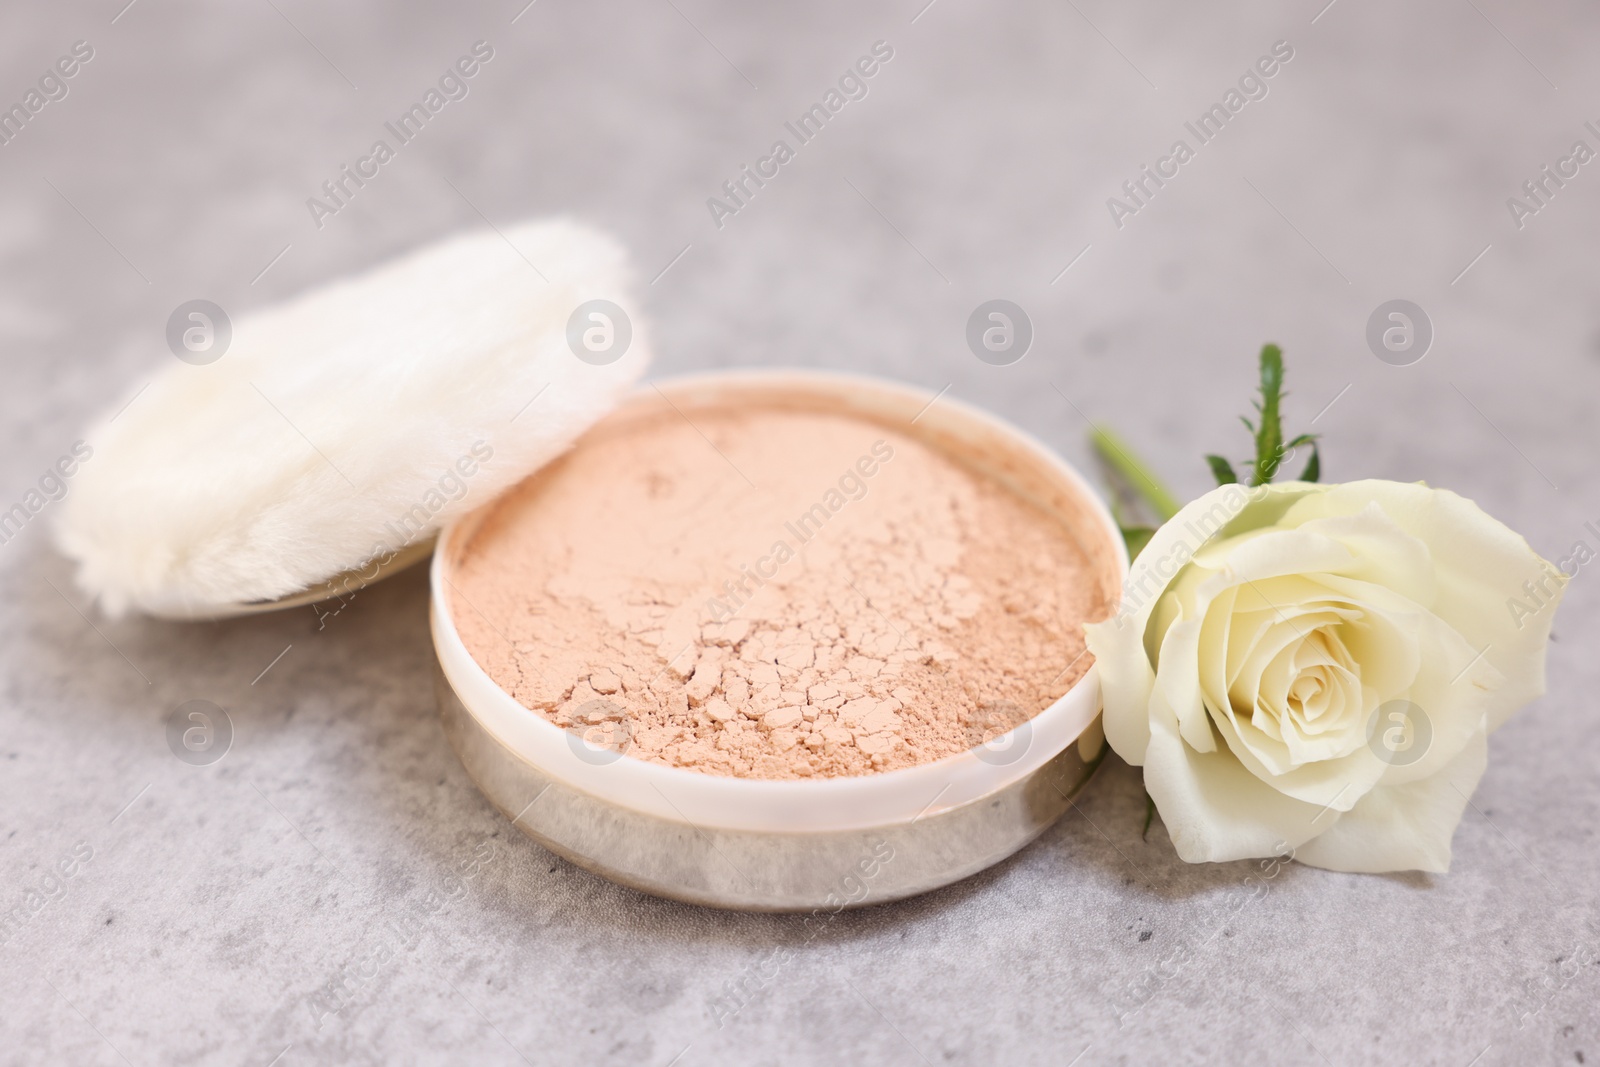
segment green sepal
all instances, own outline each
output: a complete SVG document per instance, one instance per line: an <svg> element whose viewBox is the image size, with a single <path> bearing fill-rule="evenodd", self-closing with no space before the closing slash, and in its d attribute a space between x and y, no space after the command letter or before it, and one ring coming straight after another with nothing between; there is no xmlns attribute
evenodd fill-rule
<svg viewBox="0 0 1600 1067"><path fill-rule="evenodd" d="M1318 449L1314 441L1311 441L1311 455L1305 467L1300 476L1299 481L1317 483L1320 477L1320 457Z"/></svg>
<svg viewBox="0 0 1600 1067"><path fill-rule="evenodd" d="M1130 562L1136 559L1157 531L1153 527L1140 525L1131 526L1119 524L1119 528L1126 544Z"/></svg>
<svg viewBox="0 0 1600 1067"><path fill-rule="evenodd" d="M1226 458L1213 454L1208 454L1205 458L1209 465L1212 473L1219 486L1238 483L1238 477L1232 465Z"/></svg>

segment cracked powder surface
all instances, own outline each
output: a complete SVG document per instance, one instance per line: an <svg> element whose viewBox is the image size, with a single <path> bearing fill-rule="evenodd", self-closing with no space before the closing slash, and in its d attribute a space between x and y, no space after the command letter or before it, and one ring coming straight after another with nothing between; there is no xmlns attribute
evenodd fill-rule
<svg viewBox="0 0 1600 1067"><path fill-rule="evenodd" d="M1081 626L1109 609L1087 558L1065 525L999 484L901 431L856 416L772 407L707 408L684 414L664 406L660 413L604 421L571 451L498 499L458 555L452 609L461 637L474 658L498 684L529 709L601 746L644 760L719 775L780 779L860 775L925 763L972 748L1031 718L1067 691L1090 666Z"/></svg>

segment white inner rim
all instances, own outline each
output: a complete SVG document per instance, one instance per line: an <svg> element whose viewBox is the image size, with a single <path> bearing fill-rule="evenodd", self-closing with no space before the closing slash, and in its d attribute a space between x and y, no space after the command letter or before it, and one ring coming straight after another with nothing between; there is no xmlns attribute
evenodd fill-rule
<svg viewBox="0 0 1600 1067"><path fill-rule="evenodd" d="M1092 669L1057 701L992 745L999 751L1026 738L1026 751L1013 762L998 766L969 751L912 767L858 777L775 781L719 776L641 761L625 755L601 766L580 758L572 746L572 734L525 707L493 681L466 650L448 610L450 574L458 543L474 529L492 505L486 505L442 531L430 569L432 635L444 674L466 708L500 743L542 772L583 791L646 814L702 828L774 832L840 831L909 822L983 797L1030 774L1075 741L1100 711L1098 674ZM656 383L669 395L735 395L747 386L833 396L844 386L863 409L896 415L922 407L927 397L904 387L866 378L831 373L739 371L680 378ZM997 433L1017 458L1069 485L1109 538L1118 566L1117 589L1129 566L1118 529L1097 494L1079 474L1036 440L994 417L945 397L921 417L936 420L943 431L983 430L990 442Z"/></svg>

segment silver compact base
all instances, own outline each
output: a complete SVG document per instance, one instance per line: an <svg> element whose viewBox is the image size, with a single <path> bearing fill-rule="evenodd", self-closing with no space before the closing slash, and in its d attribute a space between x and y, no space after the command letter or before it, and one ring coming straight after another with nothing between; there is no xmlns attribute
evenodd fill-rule
<svg viewBox="0 0 1600 1067"><path fill-rule="evenodd" d="M1088 781L1100 760L1084 761L1075 743L1022 778L994 792L953 808L939 809L931 797L928 813L905 822L839 832L752 831L704 828L639 812L562 782L534 767L501 743L469 713L436 664L435 683L445 734L479 788L524 834L577 865L639 891L692 904L764 912L834 911L906 898L959 881L1015 853L1055 822Z"/></svg>

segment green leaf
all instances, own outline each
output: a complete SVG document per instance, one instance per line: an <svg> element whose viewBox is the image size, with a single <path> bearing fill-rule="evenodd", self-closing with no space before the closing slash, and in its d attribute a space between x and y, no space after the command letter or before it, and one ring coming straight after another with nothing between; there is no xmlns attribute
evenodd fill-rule
<svg viewBox="0 0 1600 1067"><path fill-rule="evenodd" d="M1281 347L1270 343L1263 346L1260 355L1260 401L1255 405L1260 413L1260 424L1256 432L1256 456L1251 485L1258 486L1270 482L1283 453L1283 440L1280 411L1284 376L1284 369Z"/></svg>
<svg viewBox="0 0 1600 1067"><path fill-rule="evenodd" d="M1313 440L1311 444L1311 455L1299 479L1304 482L1318 482L1320 477L1320 456L1316 445Z"/></svg>
<svg viewBox="0 0 1600 1067"><path fill-rule="evenodd" d="M1156 813L1156 806L1152 796L1146 791L1145 795L1146 807L1144 823L1141 838L1147 840L1149 830Z"/></svg>
<svg viewBox="0 0 1600 1067"><path fill-rule="evenodd" d="M1132 526L1119 524L1119 528L1126 544L1130 562L1138 557L1154 535L1156 531L1154 527L1139 525Z"/></svg>
<svg viewBox="0 0 1600 1067"><path fill-rule="evenodd" d="M1231 464L1226 458L1213 454L1209 454L1205 457L1219 486L1238 483L1238 477Z"/></svg>

